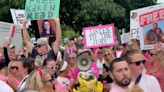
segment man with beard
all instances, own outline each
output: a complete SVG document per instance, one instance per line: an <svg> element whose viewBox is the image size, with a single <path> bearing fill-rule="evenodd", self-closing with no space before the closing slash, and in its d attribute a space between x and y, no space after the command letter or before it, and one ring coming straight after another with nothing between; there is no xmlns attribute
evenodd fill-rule
<svg viewBox="0 0 164 92"><path fill-rule="evenodd" d="M110 65L110 73L111 71L110 76L112 79L114 84L113 85L110 91L111 92L125 92L126 89L128 89L128 85L130 84L131 79L130 70L128 64L124 59L120 58L117 58L113 60Z"/></svg>

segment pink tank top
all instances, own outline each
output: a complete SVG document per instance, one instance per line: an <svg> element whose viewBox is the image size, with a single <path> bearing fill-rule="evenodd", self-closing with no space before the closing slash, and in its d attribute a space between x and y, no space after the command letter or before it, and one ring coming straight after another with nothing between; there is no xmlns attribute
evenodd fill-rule
<svg viewBox="0 0 164 92"><path fill-rule="evenodd" d="M161 87L162 91L163 92L164 92L164 79L163 76L164 78L164 73L161 68L160 63L158 63L158 70L152 73L151 74L150 70L152 67L152 62L151 64L148 60L147 63L146 70L147 70L146 74L151 75L155 77L156 77L156 78L158 81Z"/></svg>
<svg viewBox="0 0 164 92"><path fill-rule="evenodd" d="M73 78L72 72L69 70L68 74L66 76L69 80Z"/></svg>
<svg viewBox="0 0 164 92"><path fill-rule="evenodd" d="M12 76L11 77L15 82L18 86L20 83L20 81L19 81L15 78Z"/></svg>

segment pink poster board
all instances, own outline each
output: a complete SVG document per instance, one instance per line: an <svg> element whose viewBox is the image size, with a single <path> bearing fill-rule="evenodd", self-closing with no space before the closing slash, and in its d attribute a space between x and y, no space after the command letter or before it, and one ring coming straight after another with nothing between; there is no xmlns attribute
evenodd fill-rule
<svg viewBox="0 0 164 92"><path fill-rule="evenodd" d="M116 58L120 58L121 55L123 51L116 51Z"/></svg>
<svg viewBox="0 0 164 92"><path fill-rule="evenodd" d="M94 48L107 46L111 46L116 44L115 39L114 24L107 24L109 25L95 26L91 27L87 27L83 28L84 38L84 48Z"/></svg>

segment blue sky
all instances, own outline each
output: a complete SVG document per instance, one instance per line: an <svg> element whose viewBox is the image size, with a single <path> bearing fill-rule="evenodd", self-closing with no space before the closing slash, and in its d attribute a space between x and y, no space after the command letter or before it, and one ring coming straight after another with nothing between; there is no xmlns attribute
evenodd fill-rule
<svg viewBox="0 0 164 92"><path fill-rule="evenodd" d="M157 0L158 3L164 2L164 0Z"/></svg>

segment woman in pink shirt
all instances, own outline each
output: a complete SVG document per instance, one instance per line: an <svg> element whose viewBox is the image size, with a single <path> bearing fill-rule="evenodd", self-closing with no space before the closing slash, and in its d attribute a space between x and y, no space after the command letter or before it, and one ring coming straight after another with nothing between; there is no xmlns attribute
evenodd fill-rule
<svg viewBox="0 0 164 92"><path fill-rule="evenodd" d="M164 92L164 80L163 76L164 78L164 73L161 68L160 63L158 59L157 52L156 50L150 50L148 54L149 56L149 61L148 59L145 65L146 71L147 69L146 74L151 75L155 77L156 77L156 78L158 81L161 87L162 91L163 92Z"/></svg>
<svg viewBox="0 0 164 92"><path fill-rule="evenodd" d="M68 60L68 64L69 62L68 66L70 70L69 71L67 75L67 78L71 80L73 77L73 73L75 69L76 65L75 63L76 61L76 54L75 53L71 53L70 55L69 53Z"/></svg>

